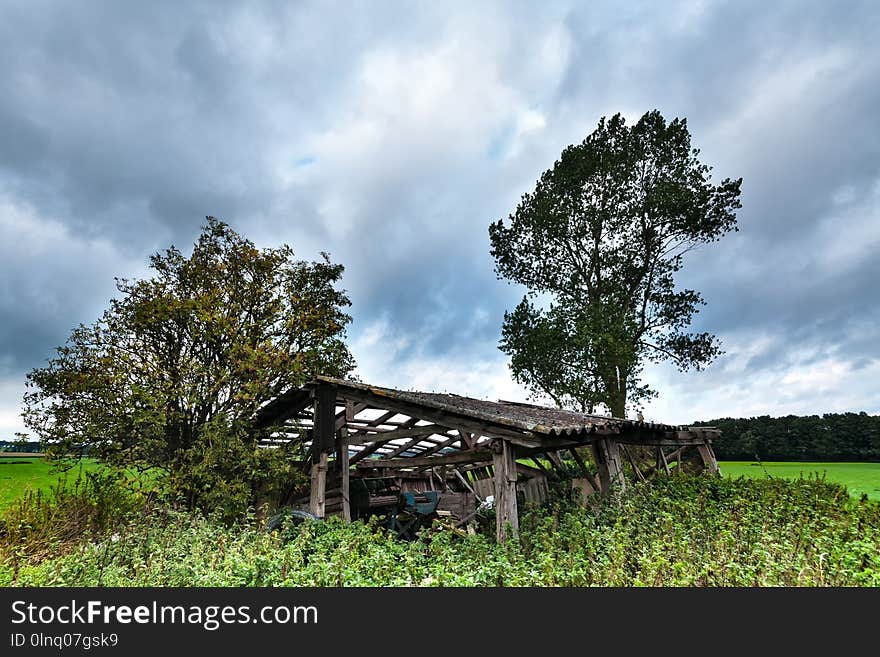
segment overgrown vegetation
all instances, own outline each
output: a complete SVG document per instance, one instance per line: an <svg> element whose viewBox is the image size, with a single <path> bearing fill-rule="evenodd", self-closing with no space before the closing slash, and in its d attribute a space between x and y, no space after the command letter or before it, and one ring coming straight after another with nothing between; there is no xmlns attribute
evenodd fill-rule
<svg viewBox="0 0 880 657"><path fill-rule="evenodd" d="M202 586L595 586L880 586L880 504L850 499L843 487L817 479L748 481L696 476L675 476L632 487L618 503L607 503L586 510L567 500L558 500L548 508L526 512L521 522L521 541L498 544L485 533L463 537L445 530L430 532L412 543L398 542L375 524L345 524L337 520L285 525L281 532L267 533L251 518L229 526L200 514L173 512L157 506L133 516L125 503L113 502L119 523L111 530L106 527L51 559L10 552L10 533L3 534L0 585Z"/></svg>

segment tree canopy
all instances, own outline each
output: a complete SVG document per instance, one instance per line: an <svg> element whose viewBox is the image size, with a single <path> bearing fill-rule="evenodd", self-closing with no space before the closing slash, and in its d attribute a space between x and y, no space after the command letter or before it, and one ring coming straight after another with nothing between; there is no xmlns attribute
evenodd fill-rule
<svg viewBox="0 0 880 657"><path fill-rule="evenodd" d="M268 400L320 373L342 377L353 368L353 360L344 342L349 297L335 287L344 269L325 254L320 262L296 261L291 247L259 249L220 220L209 217L188 258L173 246L150 257L153 277L142 280L116 279L120 295L94 324L77 326L53 359L28 375L24 417L27 426L51 449L62 452L86 446L92 454L120 464L162 468L191 503L211 506L212 495L220 499L233 487L242 502L253 503L255 490L272 478L273 467L285 469L289 455L256 449L258 435L249 425L255 411Z"/></svg>
<svg viewBox="0 0 880 657"><path fill-rule="evenodd" d="M769 461L838 461L875 462L880 461L880 415L870 415L865 412L829 413L823 415L774 417L764 416L745 418L722 418L694 423L698 425L718 427L721 431L721 437L713 443L713 448L719 460L746 460L759 459Z"/></svg>
<svg viewBox="0 0 880 657"><path fill-rule="evenodd" d="M498 276L527 287L528 292L513 311L505 313L500 348L510 356L513 376L537 395L549 395L558 405L591 412L601 403L616 416L625 416L627 402L636 405L655 393L639 379L645 361L671 360L682 370L705 367L721 352L718 340L708 332L688 332L688 328L703 299L697 291L676 288L675 275L682 267L685 254L700 244L711 243L735 228L741 180L724 179L718 186L711 183L710 167L700 162L684 118L667 121L655 109L629 127L620 113L600 120L597 129L581 143L567 147L552 168L543 173L533 191L523 195L513 215L490 224L489 233ZM539 294L549 302L545 309L535 302Z"/></svg>

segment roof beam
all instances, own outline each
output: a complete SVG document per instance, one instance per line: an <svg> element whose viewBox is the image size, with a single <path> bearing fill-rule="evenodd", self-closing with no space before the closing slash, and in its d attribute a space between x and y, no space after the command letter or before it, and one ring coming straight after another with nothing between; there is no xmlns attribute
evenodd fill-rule
<svg viewBox="0 0 880 657"><path fill-rule="evenodd" d="M434 424L430 425L406 427L382 432L364 434L357 436L350 436L346 442L350 445L356 445L379 441L385 442L397 439L429 436L435 434L443 434L447 429Z"/></svg>
<svg viewBox="0 0 880 657"><path fill-rule="evenodd" d="M456 429L460 427L468 431L491 437L521 440L527 440L531 437L529 433L500 426L462 414L453 413L386 396L377 395L370 391L347 387L339 389L339 394L346 398L375 405L381 405L398 413L433 422L450 429Z"/></svg>

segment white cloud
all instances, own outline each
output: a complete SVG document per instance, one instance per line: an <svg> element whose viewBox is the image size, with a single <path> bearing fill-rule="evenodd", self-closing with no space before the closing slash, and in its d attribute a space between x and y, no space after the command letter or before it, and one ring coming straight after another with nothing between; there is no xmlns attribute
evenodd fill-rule
<svg viewBox="0 0 880 657"><path fill-rule="evenodd" d="M428 355L420 351L401 360L401 353L412 346L410 337L401 338L391 331L388 321L383 319L375 322L362 331L352 343L352 351L358 363L357 373L364 382L386 387L424 391L447 392L483 399L498 400L525 401L528 393L511 379L504 355L499 352L478 358L458 356L454 354Z"/></svg>
<svg viewBox="0 0 880 657"><path fill-rule="evenodd" d="M455 391L476 396L525 398L512 381L497 346L503 308L515 304L516 290L493 277L485 228L509 212L566 145L584 139L601 115L620 111L632 122L650 108L689 118L696 144L721 176L745 177L740 233L698 254L681 275L710 301L698 319L727 340L729 355L705 373L681 375L649 369L662 397L647 409L663 421L692 421L696 416L836 407L844 403L872 409L871 363L877 326L874 289L880 196L877 186L877 85L876 9L865 5L840 7L794 3L768 9L688 2L671 5L561 2L543 6L475 2L448 6L347 5L344 12L318 4L130 9L20 9L21 22L0 24L0 78L11 91L0 99L0 268L0 336L15 349L0 355L0 369L37 365L69 326L94 319L113 292L112 276L139 274L147 251L176 239L185 248L205 214L217 214L263 247L289 241L303 258L325 249L347 268L343 282L354 302L353 347L365 379L386 385ZM816 382L817 368L853 381L841 392ZM0 410L8 420L12 402L3 401Z"/></svg>
<svg viewBox="0 0 880 657"><path fill-rule="evenodd" d="M0 380L0 440L15 440L15 433L26 431L20 415L20 405L24 391L23 381L20 383L13 380Z"/></svg>
<svg viewBox="0 0 880 657"><path fill-rule="evenodd" d="M651 367L646 372L661 395L646 406L645 415L649 420L677 424L726 417L746 417L764 415L778 416L790 414L808 415L838 412L866 411L870 413L880 413L880 397L877 393L877 383L880 379L880 357L858 369L849 361L828 357L817 360L805 358L804 362L787 364L776 368L753 369L741 368L739 364L748 361L748 355L734 352L730 360L734 362L731 367L725 367L730 361L719 363L702 372L679 373L669 366Z"/></svg>

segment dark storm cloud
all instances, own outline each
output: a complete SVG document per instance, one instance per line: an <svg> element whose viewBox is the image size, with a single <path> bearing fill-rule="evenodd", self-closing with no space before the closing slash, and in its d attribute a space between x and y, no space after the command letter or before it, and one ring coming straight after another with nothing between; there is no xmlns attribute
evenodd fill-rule
<svg viewBox="0 0 880 657"><path fill-rule="evenodd" d="M43 361L76 323L95 318L112 292L112 276L143 272L146 255L171 243L188 247L207 214L219 215L262 245L290 242L300 257L313 258L322 249L347 266L344 284L352 293L355 340L381 325L390 364L445 359L454 367L501 359L496 348L502 314L523 292L494 278L486 226L507 214L566 145L583 139L601 116L621 111L633 119L656 106L668 117L686 116L697 145L718 176L744 177L740 232L693 255L681 282L700 290L708 301L695 326L720 334L733 349L702 381L708 386L742 367L743 358L755 372L803 367L830 357L870 371L880 336L877 297L880 136L875 123L880 105L880 12L874 3L586 4L421 6L390 3L113 3L28 2L5 3L0 26L0 230L0 363L9 382Z"/></svg>
<svg viewBox="0 0 880 657"><path fill-rule="evenodd" d="M877 303L878 262L875 256L880 230L865 232L864 227L880 223L880 132L875 128L880 101L880 53L875 36L880 32L880 12L874 3L794 3L709 5L683 23L664 7L643 6L624 14L605 14L598 23L594 9L578 9L567 18L571 29L591 36L577 41L557 102L570 107L573 98L592 100L607 114L619 109L658 107L668 116L687 116L696 144L719 177L743 177L743 207L739 214L740 232L693 255L681 281L702 291L708 302L695 326L733 337L758 334L778 336L750 361L752 368L784 368L806 359L791 354L797 349L865 363L880 356L880 307ZM829 265L829 252L846 251Z"/></svg>

